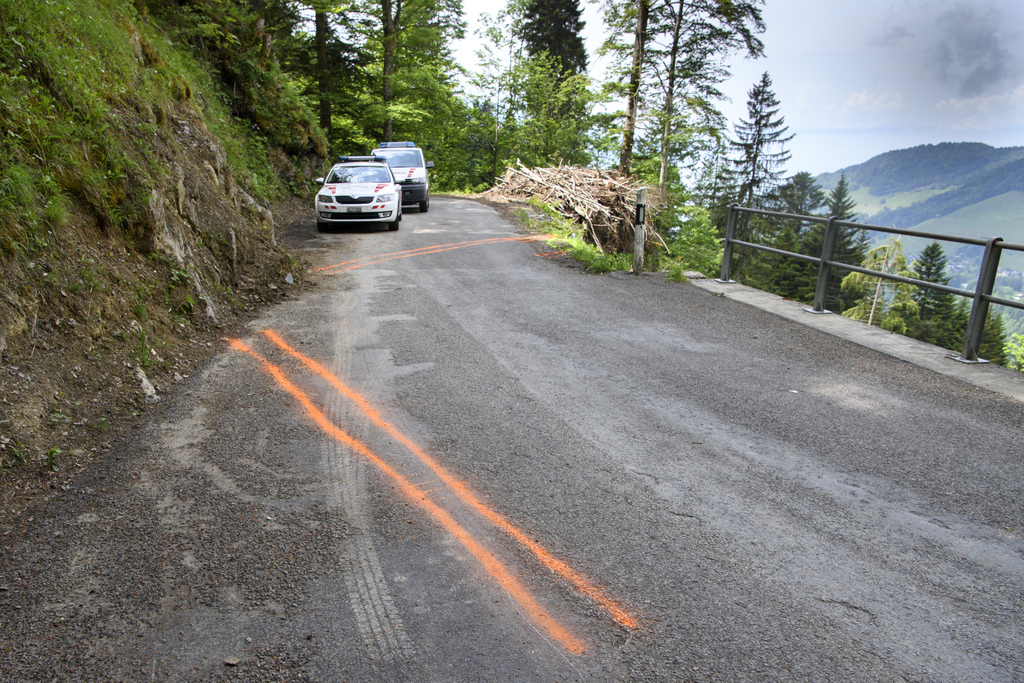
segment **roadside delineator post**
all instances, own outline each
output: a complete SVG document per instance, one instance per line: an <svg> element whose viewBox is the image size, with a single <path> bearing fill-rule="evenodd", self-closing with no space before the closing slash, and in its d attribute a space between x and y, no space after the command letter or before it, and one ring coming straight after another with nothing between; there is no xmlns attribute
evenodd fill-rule
<svg viewBox="0 0 1024 683"><path fill-rule="evenodd" d="M645 230L644 221L645 223L646 204L646 188L639 188L637 196L636 210L634 228L634 247L633 274L638 275L642 275L644 264Z"/></svg>

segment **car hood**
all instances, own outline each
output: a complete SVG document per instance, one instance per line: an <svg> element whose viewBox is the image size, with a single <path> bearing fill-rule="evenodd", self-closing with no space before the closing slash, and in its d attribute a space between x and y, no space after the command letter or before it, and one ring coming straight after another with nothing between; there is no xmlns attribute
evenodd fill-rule
<svg viewBox="0 0 1024 683"><path fill-rule="evenodd" d="M333 195L362 196L374 195L394 188L393 183L342 183L338 184L325 184L321 190Z"/></svg>

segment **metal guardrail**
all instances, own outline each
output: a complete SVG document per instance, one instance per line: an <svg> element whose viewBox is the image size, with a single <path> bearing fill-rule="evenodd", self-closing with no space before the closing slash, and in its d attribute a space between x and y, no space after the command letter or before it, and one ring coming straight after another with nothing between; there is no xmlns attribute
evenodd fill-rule
<svg viewBox="0 0 1024 683"><path fill-rule="evenodd" d="M985 363L977 355L990 303L1024 310L1024 303L992 295L1002 250L1024 251L1024 244L1008 243L997 237L986 239L932 233L839 220L834 217L824 218L742 207L734 204L729 207L720 282L730 283L732 252L735 245L795 258L817 264L819 268L812 307L805 310L811 313L831 313L824 308L827 287L833 267L897 282L945 292L973 299L963 350L957 360L967 363ZM839 227L846 227L984 247L984 253L977 284L974 291L882 272L842 263L834 260ZM825 234L820 258L735 239L737 216L744 213L825 224Z"/></svg>

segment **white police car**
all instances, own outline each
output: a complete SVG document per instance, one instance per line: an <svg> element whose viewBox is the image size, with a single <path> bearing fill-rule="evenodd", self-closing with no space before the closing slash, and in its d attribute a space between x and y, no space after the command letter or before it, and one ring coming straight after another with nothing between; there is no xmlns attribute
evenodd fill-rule
<svg viewBox="0 0 1024 683"><path fill-rule="evenodd" d="M401 189L397 183L390 167L383 157L373 156L341 156L326 178L318 178L314 181L322 185L316 196L315 203L317 226L320 231L354 222L385 222L389 230L398 230L402 216L401 207Z"/></svg>
<svg viewBox="0 0 1024 683"><path fill-rule="evenodd" d="M425 161L423 151L412 142L382 142L371 154L384 157L388 160L397 181L402 186L402 203L407 205L412 204L418 204L420 213L427 212L429 208L429 182L428 169L433 168L435 163Z"/></svg>

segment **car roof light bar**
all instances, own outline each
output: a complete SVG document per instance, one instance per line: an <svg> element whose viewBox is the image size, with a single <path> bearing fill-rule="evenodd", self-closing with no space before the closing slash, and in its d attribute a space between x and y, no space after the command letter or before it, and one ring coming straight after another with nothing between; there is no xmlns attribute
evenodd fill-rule
<svg viewBox="0 0 1024 683"><path fill-rule="evenodd" d="M358 162L372 162L387 163L387 159L385 157L374 155L360 155L356 156L350 155L342 156L337 157L337 163Z"/></svg>
<svg viewBox="0 0 1024 683"><path fill-rule="evenodd" d="M415 143L408 141L401 142L383 142L379 143L378 148L382 149L391 148L395 148L402 147L411 148L415 147Z"/></svg>

